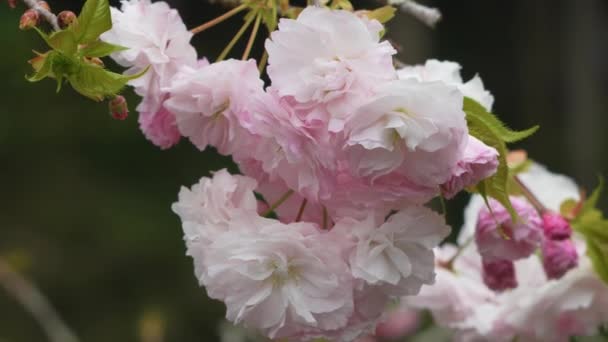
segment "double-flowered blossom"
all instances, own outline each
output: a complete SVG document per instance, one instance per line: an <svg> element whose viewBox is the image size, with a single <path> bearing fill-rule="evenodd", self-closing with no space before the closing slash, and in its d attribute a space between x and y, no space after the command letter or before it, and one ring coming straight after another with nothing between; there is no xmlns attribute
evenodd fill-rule
<svg viewBox="0 0 608 342"><path fill-rule="evenodd" d="M524 199L516 197L511 197L510 199L513 206L518 215L518 219L514 222L510 214L497 200L489 199L489 207L482 208L479 212L475 234L475 239L477 246L479 252L484 259L489 261L496 260L508 260L512 261L528 257L539 247L543 239L542 221L535 208Z"/></svg>
<svg viewBox="0 0 608 342"><path fill-rule="evenodd" d="M166 2L152 2L148 0L123 0L121 9L111 8L112 21L113 25L112 29L101 36L102 40L117 45L128 47L128 49L112 54L112 58L121 65L129 68L125 73L130 74L139 73L147 67L151 68L141 77L129 82L143 99L138 107L140 128L150 141L161 148L169 148L178 142L181 136L177 128L173 114L164 107L162 103L166 100L167 94L162 88L169 85L172 78L181 66L186 65L194 66L198 63L195 48L189 43L193 33L188 31L177 11L170 8Z"/></svg>
<svg viewBox="0 0 608 342"><path fill-rule="evenodd" d="M431 284L434 280L434 259L432 249L450 232L441 216L424 207L411 207L395 213L385 223L370 216L367 220L343 219L338 221L332 230L321 230L316 222L284 222L259 216L253 190L258 185L254 179L243 176L233 176L222 170L215 173L213 178L203 178L190 189L183 188L173 209L181 218L189 255L193 257L197 276L201 284L205 286L210 297L224 301L227 306L227 318L233 322L256 328L271 338L289 338L305 340L315 337L330 336L339 340L351 340L363 333L372 330L390 299L417 293L423 284Z"/></svg>
<svg viewBox="0 0 608 342"><path fill-rule="evenodd" d="M463 107L464 96L471 96L489 107L492 99L477 77L463 85L455 63L428 62L425 68L437 70L437 76L428 76L416 66L408 77L406 70L396 71L391 58L396 52L389 42L380 40L384 26L364 13L308 6L294 19L281 19L267 42L269 86L264 85L255 60L228 60L212 63L199 59L189 42L192 36L176 12L163 2L131 0L112 10L114 26L102 39L129 48L112 56L132 74L150 66L149 72L131 84L144 99L138 108L141 128L151 141L162 148L170 147L184 136L200 151L212 146L222 155L230 155L245 176L231 175L224 169L188 188L182 188L172 210L180 217L188 253L194 260L195 275L210 297L226 303L228 321L258 330L269 338L307 341L318 337L347 342L374 330L388 304L401 297L416 295L423 286L435 283L435 262L433 250L450 232L442 216L423 206L436 195L450 197L497 172L498 152L469 135ZM267 212L273 212L276 218L267 218Z"/></svg>
<svg viewBox="0 0 608 342"><path fill-rule="evenodd" d="M259 76L257 66L254 60L242 61L232 59L208 65L200 65L196 67L183 66L173 78L169 86L164 89L170 94L165 103L166 108L174 113L179 130L183 136L187 137L198 149L203 150L210 145L216 147L221 154L233 154L248 145L247 133L239 123L246 121L249 113L248 99L263 92L263 83Z"/></svg>
<svg viewBox="0 0 608 342"><path fill-rule="evenodd" d="M396 72L392 64L392 55L397 52L387 41L380 42L380 36L383 26L376 21L361 18L351 12L345 11L334 11L324 8L308 7L299 14L297 20L287 19L280 19L278 30L272 33L266 45L269 57L268 73L280 96L291 96L299 103L312 105L325 103L337 120L346 116L356 100L362 96L369 95L375 84L396 78Z"/></svg>
<svg viewBox="0 0 608 342"><path fill-rule="evenodd" d="M414 307L430 309L439 325L451 328L457 341L511 341L515 339L529 341L568 341L572 336L593 335L599 326L608 320L608 289L593 271L590 261L585 255L585 244L575 233L572 240L562 240L568 242L569 256L578 255L578 263L573 268L572 261L577 258L558 258L553 266L556 273L561 265L568 265L569 271L557 279L547 269L547 259L543 256L534 254L513 262L516 285L501 291L495 291L487 287L482 279L485 266L474 244L466 244L474 235L479 211L484 205L482 198L475 196L467 208L465 215L465 223L458 239L462 249L456 258L452 260L456 252L455 246L446 245L435 250L439 265L436 284L423 287L419 295L402 299L404 304ZM542 202L549 210L558 211L560 203L567 199L579 199L579 192L575 183L567 177L550 173L542 166L534 163L527 172L519 174L520 179ZM541 253L552 255L550 251Z"/></svg>

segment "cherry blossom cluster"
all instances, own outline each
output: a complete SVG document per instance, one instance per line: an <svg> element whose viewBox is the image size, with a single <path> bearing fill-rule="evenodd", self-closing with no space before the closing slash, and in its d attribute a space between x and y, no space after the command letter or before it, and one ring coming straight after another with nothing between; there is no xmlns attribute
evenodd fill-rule
<svg viewBox="0 0 608 342"><path fill-rule="evenodd" d="M229 60L212 63L199 59L189 42L191 35L176 12L165 3L136 0L124 2L121 9L112 9L113 29L101 37L108 42L130 48L112 55L132 75L151 65L149 73L130 83L143 99L138 107L140 127L150 142L167 149L184 137L200 150L213 146L219 153L232 156L244 176L218 171L210 178L205 177L189 189L183 187L173 208L182 221L189 254L193 257L197 276L210 297L225 301L228 320L262 330L268 337L302 339L328 337L337 340L351 340L374 327L389 302L403 296L417 294L423 284L434 283L434 258L432 250L450 232L442 217L422 205L441 193L448 198L494 173L498 164L496 150L469 136L463 108L463 95L471 96L489 108L494 100L477 77L464 84L457 63L433 61L396 71L392 59L395 49L380 37L384 27L379 22L353 12L313 7L305 8L296 19L282 19L267 41L269 86L264 87L255 60ZM265 218L264 211L275 211L277 219ZM256 199L254 191L263 196L264 202Z"/></svg>
<svg viewBox="0 0 608 342"><path fill-rule="evenodd" d="M424 205L439 195L448 199L495 174L501 162L499 151L470 135L463 106L465 96L489 112L494 100L478 76L464 83L458 63L430 60L423 64L396 69L392 60L396 51L390 43L381 39L385 26L365 13L312 6L304 9L293 19L282 18L265 43L270 83L264 84L256 59L231 59L212 62L198 56L190 41L192 37L176 11L163 2L131 0L112 10L113 29L101 35L104 42L129 47L111 55L131 76L149 70L129 83L143 99L138 107L140 128L148 140L162 149L170 148L184 138L201 151L210 147L233 158L243 175L233 175L221 169L190 187L183 187L172 209L181 218L188 254L194 259L195 275L210 297L226 303L228 320L256 330L273 339L308 340L319 338L348 342L375 329L389 303L401 300L406 307L431 309L438 323L456 329L463 340L528 338L532 340L586 334L606 320L608 294L584 255L585 245L553 204L568 194L546 192L572 190L576 185L535 165L517 179L525 196L511 196L511 208L504 208L504 203L474 195L458 248L448 245L437 247L450 231L443 217ZM531 187L541 199L551 198L544 205L529 192Z"/></svg>
<svg viewBox="0 0 608 342"><path fill-rule="evenodd" d="M485 222L488 211L481 196L473 196L465 211L465 221L458 239L458 245L447 244L435 249L437 267L437 279L434 285L423 287L418 296L404 298L401 304L407 307L430 309L437 324L451 328L457 341L567 341L576 336L596 335L599 326L608 322L608 288L597 276L586 253L587 247L583 236L564 228L565 219L558 214L562 202L570 199L581 200L579 188L569 177L549 172L540 164L533 164L529 169L519 175L520 180L544 205L547 212L542 218L520 196L512 199L521 219L518 223L513 224L500 208L492 205L498 222ZM511 239L497 239L499 225ZM532 253L540 244L541 252L537 254ZM495 227L489 232L488 226Z"/></svg>

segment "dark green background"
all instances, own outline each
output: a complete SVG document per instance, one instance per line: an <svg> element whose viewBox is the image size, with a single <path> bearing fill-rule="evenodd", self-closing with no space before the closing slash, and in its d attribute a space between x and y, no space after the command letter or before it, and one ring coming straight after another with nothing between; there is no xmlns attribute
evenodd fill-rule
<svg viewBox="0 0 608 342"><path fill-rule="evenodd" d="M148 143L138 130L135 112L125 123L110 119L105 104L97 104L76 95L68 87L58 96L51 81L29 84L23 76L31 71L26 61L32 56L31 49L44 49L34 32L20 32L17 27L22 8L13 11L1 2L0 6L0 227L0 253L43 290L83 342L138 341L138 324L144 315L154 313L165 319L166 341L216 341L217 324L223 315L223 306L206 298L204 290L197 286L190 259L186 257L179 220L169 209L181 185L189 185L229 162L210 151L202 153L186 142L165 152ZM429 57L459 61L467 78L478 72L496 97L495 110L513 129L541 124L539 133L519 146L553 169L574 176L586 188L594 187L597 173L605 173L608 164L606 128L608 76L608 2L600 0L556 1L443 0L430 3L443 10L445 19L434 32L402 14L390 24L388 37L403 48L399 58L408 63L418 63ZM0 289L0 342L45 341L45 336L29 315ZM213 59L236 30L240 19L233 19L194 38L200 55ZM189 28L220 14L225 8L193 0L169 2L182 12ZM459 196L450 206L450 221L458 225L466 196ZM80 1L48 1L55 10L80 8ZM137 99L129 92L130 108L136 107ZM261 38L253 55L260 56ZM357 4L361 6L378 7L374 3Z"/></svg>

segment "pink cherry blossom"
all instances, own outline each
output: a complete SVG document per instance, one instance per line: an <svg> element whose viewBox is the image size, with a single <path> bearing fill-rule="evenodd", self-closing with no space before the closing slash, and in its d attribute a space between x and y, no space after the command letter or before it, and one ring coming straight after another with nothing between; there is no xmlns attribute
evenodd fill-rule
<svg viewBox="0 0 608 342"><path fill-rule="evenodd" d="M475 237L476 244L480 254L489 262L493 260L515 260L528 257L539 247L543 238L542 221L535 208L525 200L517 197L511 197L510 199L513 206L519 217L518 221L513 222L510 214L498 201L491 199L489 201L490 209L486 207L482 208L479 212Z"/></svg>
<svg viewBox="0 0 608 342"><path fill-rule="evenodd" d="M441 326L452 329L456 341L511 341L515 338L527 341L568 341L569 337L596 334L598 326L608 321L608 289L595 273L589 259L585 254L585 244L579 236L573 234L573 241L576 252L579 256L578 265L557 280L551 280L546 276L542 260L537 254L514 262L517 288L500 292L492 291L485 286L482 279L483 267L482 259L473 245L465 243L472 238L477 219L477 212L484 206L480 196L475 196L469 207L459 239L463 249L453 261L455 246L445 245L435 250L438 261L437 278L435 284L423 287L419 295L401 299L404 305L431 310L436 322ZM578 198L577 185L565 176L553 174L538 164L533 164L528 170L519 175L539 198L550 199L548 207L553 210L555 206L569 198Z"/></svg>
<svg viewBox="0 0 608 342"><path fill-rule="evenodd" d="M549 279L559 279L570 270L574 268L578 265L578 254L574 244L570 239L558 240L553 240L547 239L543 242L542 249L543 265L546 273Z"/></svg>
<svg viewBox="0 0 608 342"><path fill-rule="evenodd" d="M460 73L461 67L458 63L449 61L439 61L434 59L430 59L423 65L407 66L398 70L398 77L401 79L407 79L411 78L426 82L440 81L446 84L456 86L461 91L464 96L474 99L489 111L491 111L494 98L490 92L485 89L482 81L477 74L470 81L463 82Z"/></svg>
<svg viewBox="0 0 608 342"><path fill-rule="evenodd" d="M496 172L498 165L498 152L493 148L486 145L473 136L469 136L467 144L462 159L454 166L450 179L445 183L441 185L442 194L445 198L450 199L454 197L460 191L468 187L476 184L480 181L491 176Z"/></svg>
<svg viewBox="0 0 608 342"><path fill-rule="evenodd" d="M248 115L248 99L258 93L263 92L263 83L259 77L259 73L254 60L244 61L228 60L205 66L191 67L185 66L174 76L170 86L163 89L170 94L164 106L175 114L177 126L182 135L189 138L194 145L202 151L209 145L216 147L221 154L231 154L248 144L247 133L241 126L241 120Z"/></svg>
<svg viewBox="0 0 608 342"><path fill-rule="evenodd" d="M483 268L482 275L484 283L491 289L495 291L503 291L509 289L517 288L517 280L515 274L515 267L513 261L501 259L493 259L489 261L485 260L482 261Z"/></svg>
<svg viewBox="0 0 608 342"><path fill-rule="evenodd" d="M462 96L457 89L438 82L432 83L422 83L415 80L398 80L377 87L378 95L369 103L361 107L346 123L348 152L353 174L363 176L376 176L385 174L396 170L415 183L427 186L438 186L448 180L455 165L462 157L466 144L468 132L462 107Z"/></svg>
<svg viewBox="0 0 608 342"><path fill-rule="evenodd" d="M175 119L172 112L162 105L168 94L161 89L169 84L179 68L185 65L194 66L198 63L195 48L189 44L192 34L188 31L176 10L172 9L164 2L158 2L152 3L148 0L131 0L122 2L122 9L111 8L113 26L111 30L103 34L101 39L107 42L127 47L128 49L112 54L112 58L121 65L130 68L124 73L133 74L140 72L145 68L151 67L143 76L129 82L137 94L144 98L138 107L140 127L146 138L156 145L164 149L171 147L180 140L180 136L175 125ZM206 60L202 60L201 64L207 64Z"/></svg>
<svg viewBox="0 0 608 342"><path fill-rule="evenodd" d="M293 97L297 102L306 103L312 102L329 104L330 111L337 116L345 115L342 110L332 110L332 107L339 107L342 102L356 100L358 95L367 94L376 83L396 78L391 56L397 51L387 42L380 42L380 33L382 25L368 25L369 19L363 20L352 12L311 6L304 9L296 20L288 19L281 19L277 31L272 32L271 37L265 42L269 57L268 73L274 87L279 91L279 95Z"/></svg>
<svg viewBox="0 0 608 342"><path fill-rule="evenodd" d="M542 214L543 226L544 233L547 239L557 240L561 240L570 238L572 234L572 229L570 225L566 219L558 213L549 211Z"/></svg>

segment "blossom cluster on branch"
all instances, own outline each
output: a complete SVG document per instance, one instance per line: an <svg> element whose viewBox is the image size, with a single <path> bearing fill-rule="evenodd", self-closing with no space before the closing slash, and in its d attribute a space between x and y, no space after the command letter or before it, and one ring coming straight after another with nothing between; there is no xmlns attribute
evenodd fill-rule
<svg viewBox="0 0 608 342"><path fill-rule="evenodd" d="M491 113L494 98L478 76L464 82L456 62L429 60L424 64L395 68L395 47L382 38L394 10L390 6L371 11L355 11L347 0L300 8L276 0L248 0L221 16L189 31L177 11L163 1L125 0L120 8L110 8L107 0L88 0L81 14L62 30L47 35L39 31L53 50L36 58L34 80L56 78L60 87L64 77L80 93L95 100L109 98L114 117L126 119L126 101L117 94L127 82L142 99L137 108L140 129L149 141L164 150L185 139L201 151L210 147L234 160L243 175L233 175L222 169L181 190L172 210L180 217L188 253L193 258L196 277L210 297L226 303L228 321L252 328L273 339L351 341L375 330L389 304L400 301L405 308L430 309L437 323L455 330L456 338L466 341L556 340L571 336L593 334L608 318L608 263L608 222L595 207L600 189L585 199L571 180L552 174L518 154L509 154L506 145L530 136L538 127L518 132L509 129ZM214 63L198 55L190 42L193 35L245 10L244 25ZM440 244L450 231L442 215L425 206L434 198L450 199L463 190L474 193L457 246ZM269 31L264 54L258 61L248 57L262 23ZM225 58L251 24L253 30L241 60ZM126 70L122 76L105 70L92 59L109 55ZM418 14L433 14L411 0ZM270 82L266 85L260 75L266 69ZM58 67L60 60L75 68Z"/></svg>

